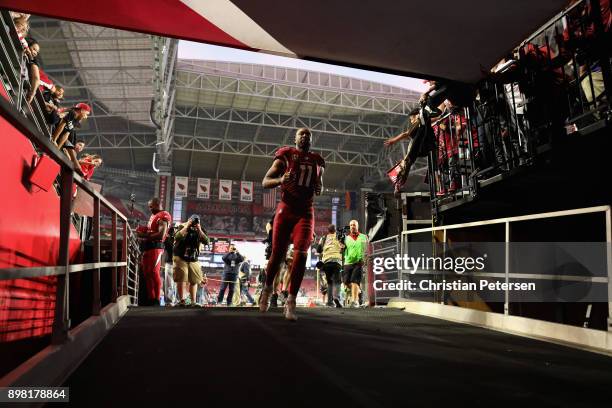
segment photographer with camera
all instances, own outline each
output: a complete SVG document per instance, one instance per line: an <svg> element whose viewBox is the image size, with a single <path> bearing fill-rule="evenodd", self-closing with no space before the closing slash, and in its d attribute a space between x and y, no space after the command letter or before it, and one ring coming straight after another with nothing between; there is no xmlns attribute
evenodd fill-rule
<svg viewBox="0 0 612 408"><path fill-rule="evenodd" d="M201 244L209 244L209 239L205 231L201 227L199 215L192 215L186 223L178 227L174 237L173 257L174 271L174 279L177 284L179 300L179 306L187 306L184 296L185 287L188 281L192 305L196 305L196 296L198 284L205 283L207 279L203 276L198 259Z"/></svg>
<svg viewBox="0 0 612 408"><path fill-rule="evenodd" d="M234 290L235 283L237 278L239 264L244 261L244 257L237 251L236 247L233 243L229 248L229 252L221 258L225 264L224 268L221 287L220 286L218 297L218 304L221 305L224 297L226 288L228 288L227 306L231 306Z"/></svg>
<svg viewBox="0 0 612 408"><path fill-rule="evenodd" d="M338 235L334 224L328 225L328 234L321 238L317 247L317 251L321 257L321 261L317 264L317 268L324 272L328 287L327 290L327 306L333 307L334 305L339 308L342 307L339 300L340 280L340 272L342 268L343 236L343 229Z"/></svg>

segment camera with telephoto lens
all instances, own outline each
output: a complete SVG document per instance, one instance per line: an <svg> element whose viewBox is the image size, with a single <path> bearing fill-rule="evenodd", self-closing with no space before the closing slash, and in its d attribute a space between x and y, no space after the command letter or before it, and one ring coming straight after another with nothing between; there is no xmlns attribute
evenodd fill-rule
<svg viewBox="0 0 612 408"><path fill-rule="evenodd" d="M337 233L336 233L338 241L339 241L342 243L343 243L345 238L350 232L350 226L345 226L337 230Z"/></svg>
<svg viewBox="0 0 612 408"><path fill-rule="evenodd" d="M199 215L193 215L190 217L190 221L192 221L192 225L198 225L200 223L200 219Z"/></svg>

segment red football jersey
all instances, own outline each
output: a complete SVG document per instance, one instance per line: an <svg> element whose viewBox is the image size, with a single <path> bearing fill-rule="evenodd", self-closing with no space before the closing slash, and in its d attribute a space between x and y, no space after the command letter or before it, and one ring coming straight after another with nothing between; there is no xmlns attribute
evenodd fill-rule
<svg viewBox="0 0 612 408"><path fill-rule="evenodd" d="M321 172L321 168L325 168L325 161L319 154L311 152L305 153L294 147L283 147L278 150L275 155L275 159L279 159L285 164L285 172L289 171L291 174L291 178L289 182L281 185L281 200L290 205L307 208L312 206L313 198L317 181Z"/></svg>
<svg viewBox="0 0 612 408"><path fill-rule="evenodd" d="M152 214L150 218L147 227L149 232L155 232L159 230L159 221L165 221L169 224L171 223L172 219L171 215L166 211L160 211L156 214ZM165 234L160 241L164 241L166 237ZM167 230L166 233L167 234Z"/></svg>
<svg viewBox="0 0 612 408"><path fill-rule="evenodd" d="M82 161L84 162L80 162L81 169L83 173L86 180L90 180L92 177L94 173L96 168L94 164L90 162Z"/></svg>

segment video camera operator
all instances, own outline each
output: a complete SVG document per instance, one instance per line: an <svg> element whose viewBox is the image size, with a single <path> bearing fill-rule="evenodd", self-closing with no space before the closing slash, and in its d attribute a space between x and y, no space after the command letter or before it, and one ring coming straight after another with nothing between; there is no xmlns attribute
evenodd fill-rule
<svg viewBox="0 0 612 408"><path fill-rule="evenodd" d="M227 306L231 305L233 297L235 283L237 278L239 264L244 261L244 257L238 252L236 247L233 243L229 248L229 252L221 258L225 264L222 279L223 281L219 290L218 299L218 305L222 304L225 293L225 290L228 286Z"/></svg>
<svg viewBox="0 0 612 408"><path fill-rule="evenodd" d="M344 228L337 232L334 224L328 225L328 234L321 238L317 247L317 251L321 256L321 260L316 266L325 273L328 286L327 293L327 306L333 307L334 305L339 308L342 307L339 300L340 282L340 272L342 268L342 255L344 247L342 243L344 240Z"/></svg>
<svg viewBox="0 0 612 408"><path fill-rule="evenodd" d="M190 285L189 290L191 298L191 304L195 307L197 288L198 284L205 283L207 279L202 273L198 258L201 244L209 244L209 239L204 229L202 229L199 215L194 214L189 218L188 222L178 227L174 237L173 257L174 271L174 279L178 286L179 306L187 306L184 296L184 291L187 281Z"/></svg>

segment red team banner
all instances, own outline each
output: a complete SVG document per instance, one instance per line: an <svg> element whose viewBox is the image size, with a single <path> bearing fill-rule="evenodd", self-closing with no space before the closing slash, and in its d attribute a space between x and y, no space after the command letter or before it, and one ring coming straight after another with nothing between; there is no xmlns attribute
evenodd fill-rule
<svg viewBox="0 0 612 408"><path fill-rule="evenodd" d="M210 199L211 183L211 179L207 178L198 178L197 181L197 190L196 197L199 199Z"/></svg>
<svg viewBox="0 0 612 408"><path fill-rule="evenodd" d="M175 191L174 189L175 195L174 193L175 198L183 198L187 197L188 191L188 177L175 177Z"/></svg>
<svg viewBox="0 0 612 408"><path fill-rule="evenodd" d="M168 205L167 201L168 189L168 176L162 175L160 175L158 180L159 184L159 192L158 196L165 209Z"/></svg>
<svg viewBox="0 0 612 408"><path fill-rule="evenodd" d="M219 180L219 200L221 200L228 201L232 199L232 180Z"/></svg>
<svg viewBox="0 0 612 408"><path fill-rule="evenodd" d="M240 192L240 201L251 202L253 201L253 182L251 181L241 181L240 184L241 185Z"/></svg>

